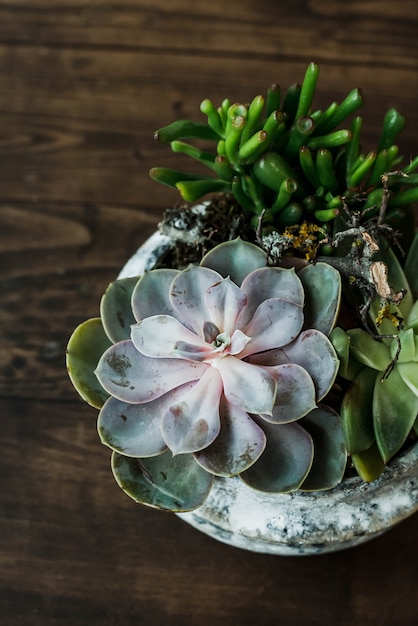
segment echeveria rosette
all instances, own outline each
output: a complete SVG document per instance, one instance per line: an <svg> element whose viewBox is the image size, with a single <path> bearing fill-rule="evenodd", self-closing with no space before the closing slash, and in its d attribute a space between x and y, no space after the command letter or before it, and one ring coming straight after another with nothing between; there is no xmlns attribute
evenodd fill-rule
<svg viewBox="0 0 418 626"><path fill-rule="evenodd" d="M376 326L377 333L384 335L398 335L401 348L397 357L399 344L397 338L377 340L363 329L355 328L346 332L337 327L332 331L331 338L340 358L340 375L352 382L342 401L341 416L347 447L357 471L364 480L371 481L379 476L387 463L402 447L413 429L417 429L418 403L418 301L416 269L418 260L418 235L416 235L403 269L391 249L384 254L388 265L390 282L395 290L406 289L406 294L399 307L392 307L392 311L405 321L399 330L386 318L380 326ZM370 308L375 319L379 307L377 299ZM386 368L393 364L391 371Z"/></svg>
<svg viewBox="0 0 418 626"><path fill-rule="evenodd" d="M262 491L286 492L298 489L324 489L332 487L340 481L345 470L346 456L338 414L320 403L332 386L338 369L338 358L327 336L335 323L340 297L340 276L336 270L322 263L307 267L298 274L292 269L267 267L266 254L256 246L238 239L218 246L206 255L199 266L191 265L183 270L160 269L147 272L137 281L130 279L113 283L102 300L101 311L103 326L113 343L98 360L96 376L108 397L99 414L98 429L102 442L113 450L112 466L117 483L136 501L175 511L195 509L206 498L214 476L227 477L239 475L247 484ZM320 280L328 287L321 292L315 287ZM126 300L131 300L132 310L126 311ZM309 316L304 316L304 307L309 310Z"/></svg>

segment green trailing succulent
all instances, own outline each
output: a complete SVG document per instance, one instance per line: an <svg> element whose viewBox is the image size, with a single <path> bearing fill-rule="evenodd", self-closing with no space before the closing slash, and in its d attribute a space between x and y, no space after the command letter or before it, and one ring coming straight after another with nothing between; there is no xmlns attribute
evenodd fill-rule
<svg viewBox="0 0 418 626"><path fill-rule="evenodd" d="M101 442L112 450L112 469L118 485L137 502L171 511L189 511L204 503L214 480L237 477L252 488L269 493L331 489L353 468L366 481L376 480L392 457L412 441L418 430L418 241L413 204L418 198L418 157L402 168L396 139L406 120L393 108L386 115L377 151L363 154L360 145L361 118L356 116L346 130L339 126L364 103L360 90L354 90L339 104L333 102L324 112L312 108L319 69L312 62L301 85L291 86L283 97L276 85L247 105L224 102L217 108L207 99L200 106L208 122L177 121L159 130L155 138L205 165L211 173L207 176L158 167L151 170L151 178L177 189L188 203L214 192L223 201L206 206L206 215L219 218L231 208L233 228L225 228L223 236L210 245L211 222L183 227L185 234L175 242L191 239L183 263L163 261L161 267L111 283L101 301L100 316L83 322L73 333L68 344L67 367L74 386L84 400L99 410L98 429ZM187 138L216 144L213 151L205 151L187 142ZM197 231L209 249L202 255L196 243Z"/></svg>
<svg viewBox="0 0 418 626"><path fill-rule="evenodd" d="M277 230L307 221L323 226L328 225L340 214L344 206L344 199L354 198L369 217L376 214L385 192L381 175L395 170L408 175L418 166L418 158L399 170L402 159L395 141L406 120L396 109L390 109L385 116L378 149L365 154L361 152L360 139L362 117L356 116L347 129L339 126L364 103L360 89L353 89L341 103L333 102L324 111L313 109L313 100L319 73L319 65L312 63L308 66L302 85L292 85L282 97L278 84L268 89L266 98L258 94L250 104L233 103L226 98L218 108L207 98L200 107L208 122L177 121L157 131L154 137L160 142L169 144L174 152L185 154L198 161L210 171L209 175L183 172L163 167L153 167L149 173L154 180L177 189L186 202L194 202L210 192L231 192L256 227L261 217L265 227L272 226ZM387 218L397 217L404 207L418 200L417 175L408 178L397 175L389 183L389 202ZM205 151L189 143L186 139L205 140L215 144L212 150Z"/></svg>

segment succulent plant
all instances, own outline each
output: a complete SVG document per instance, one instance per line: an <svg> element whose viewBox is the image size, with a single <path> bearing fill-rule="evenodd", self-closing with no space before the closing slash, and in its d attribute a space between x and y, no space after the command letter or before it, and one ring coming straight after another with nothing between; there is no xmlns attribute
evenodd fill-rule
<svg viewBox="0 0 418 626"><path fill-rule="evenodd" d="M339 327L334 328L331 338L340 358L340 376L353 382L343 398L340 412L347 446L358 473L369 482L380 475L385 465L403 446L414 429L418 435L418 286L416 271L418 260L418 235L416 235L403 269L391 249L385 253L391 283L398 290L405 290L405 294L398 306L394 306L390 311L386 308L380 309L378 299L370 307L370 316L377 336L373 336L363 328L353 328L346 331Z"/></svg>
<svg viewBox="0 0 418 626"><path fill-rule="evenodd" d="M405 117L393 108L387 111L377 149L366 154L361 152L360 139L363 118L356 116L347 129L339 126L364 103L360 89L353 89L341 103L333 102L323 111L313 109L314 95L319 74L319 66L312 62L308 67L302 84L291 85L282 98L280 87L275 84L268 89L266 98L258 94L249 104L233 103L227 98L217 107L207 98L201 104L201 110L207 118L207 123L184 120L178 120L158 130L154 137L160 142L169 144L174 152L188 155L210 169L209 175L184 172L163 167L153 167L149 173L154 180L177 189L185 201L193 202L211 192L231 192L256 227L261 217L264 226L278 230L308 221L327 228L343 210L345 198L354 201L359 209L370 217L377 212L385 192L382 183L382 174L396 170L409 177L393 177L390 182L388 219L399 217L405 207L418 199L417 175L409 176L418 165L418 158L414 159L401 170L402 157L394 140L405 125ZM216 143L212 150L205 151L183 140L185 139L203 140Z"/></svg>
<svg viewBox="0 0 418 626"><path fill-rule="evenodd" d="M294 269L267 267L267 256L259 247L239 239L221 244L209 252L198 266L190 265L183 270L158 269L147 272L139 279L123 279L110 285L101 302L101 320L88 320L75 331L68 345L68 368L73 382L86 401L101 408L97 425L102 442L113 450L112 468L117 482L135 501L172 510L190 510L202 504L215 476L239 476L250 486L262 491L281 492L331 488L341 480L346 467L346 453L338 414L320 402L334 383L339 361L328 336L334 325L339 307L341 283L338 271L323 263L304 267L298 274ZM89 360L83 358L87 337L91 335ZM327 286L321 293L314 288L318 280Z"/></svg>
<svg viewBox="0 0 418 626"><path fill-rule="evenodd" d="M418 198L418 156L400 170L401 157L394 141L406 121L395 109L387 111L377 151L362 154L360 146L361 118L356 116L347 130L338 128L363 102L360 90L354 90L338 105L335 101L324 111L311 109L319 70L312 62L301 85L291 86L282 100L277 84L245 106L224 100L218 109L207 99L200 105L209 122L177 121L156 132L156 139L208 166L211 176L153 167L151 177L176 189L190 203L209 193L220 192L210 206L185 208L190 219L178 219L177 208L164 225L179 254L140 276L113 281L102 298L99 317L85 321L73 333L68 344L67 363L70 378L83 399L99 410L98 429L102 442L112 450L112 469L117 482L136 502L173 511L193 510L204 502L216 477L238 477L252 488L270 493L330 489L340 482L352 465L366 482L378 477L389 460L418 433L418 238L413 204ZM182 140L188 138L216 142L216 149L209 153ZM199 223L202 215L217 222Z"/></svg>

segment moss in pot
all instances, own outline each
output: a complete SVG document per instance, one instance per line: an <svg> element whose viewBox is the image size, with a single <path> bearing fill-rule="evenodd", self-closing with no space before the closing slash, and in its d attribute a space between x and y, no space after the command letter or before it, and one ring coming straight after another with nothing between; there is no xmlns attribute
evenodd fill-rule
<svg viewBox="0 0 418 626"><path fill-rule="evenodd" d="M394 142L405 121L395 109L386 113L378 150L363 155L360 145L361 117L355 117L347 130L339 126L363 104L360 90L353 90L344 101L317 112L312 106L319 69L310 63L301 86L292 86L282 98L277 84L247 105L224 102L217 108L206 99L200 107L208 122L177 121L155 133L157 139L203 163L211 176L190 174L165 168L151 169L152 178L177 189L187 203L199 202L203 195L217 193L210 201L167 211L159 232L145 243L103 295L99 317L79 325L69 341L67 361L70 378L83 398L99 410L98 428L101 441L112 450L112 469L117 482L136 502L174 512L212 536L238 547L277 554L310 554L347 547L371 538L417 509L416 481L418 390L418 283L414 269L418 256L413 203L418 197L418 158L403 166ZM213 152L194 147L190 138L214 144Z"/></svg>

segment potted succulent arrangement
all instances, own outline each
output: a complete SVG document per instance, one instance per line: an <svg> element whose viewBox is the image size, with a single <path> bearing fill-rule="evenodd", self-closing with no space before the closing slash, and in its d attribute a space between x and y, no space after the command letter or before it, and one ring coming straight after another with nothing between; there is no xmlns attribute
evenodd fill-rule
<svg viewBox="0 0 418 626"><path fill-rule="evenodd" d="M206 121L178 120L156 132L156 139L201 164L203 173L187 173L163 167L152 168L150 177L179 191L184 203L167 211L158 231L145 242L106 291L100 303L100 316L83 322L68 340L67 363L70 378L83 399L99 410L98 430L101 441L112 450L112 471L119 486L138 503L174 512L201 530L231 545L276 554L310 554L352 546L376 535L417 510L418 356L418 241L413 203L418 200L418 157L404 164L395 141L406 120L393 108L386 113L377 150L363 154L360 142L362 118L355 115L347 128L340 128L364 103L358 88L323 111L312 108L320 68L311 62L301 83L290 87L283 95L276 84L247 104L204 100L200 106Z"/></svg>

